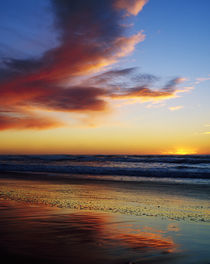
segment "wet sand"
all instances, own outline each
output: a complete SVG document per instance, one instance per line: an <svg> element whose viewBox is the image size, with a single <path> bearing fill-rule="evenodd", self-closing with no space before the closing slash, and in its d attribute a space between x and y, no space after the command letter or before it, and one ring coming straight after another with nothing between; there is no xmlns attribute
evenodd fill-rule
<svg viewBox="0 0 210 264"><path fill-rule="evenodd" d="M61 208L67 208L81 210L90 210L130 215L159 217L163 219L180 220L196 222L206 222L210 223L210 185L192 185L143 182L141 183L93 181L78 180L78 181L59 182L24 180L0 178L0 196L8 199L27 202L35 204L42 204L50 206L55 206Z"/></svg>
<svg viewBox="0 0 210 264"><path fill-rule="evenodd" d="M174 186L159 184L144 183L140 184L126 183L114 183L79 181L73 181L68 183L7 179L0 179L0 253L2 257L6 257L6 262L23 263L104 263L200 263L206 264L210 262L210 255L209 248L210 244L209 189L196 186Z"/></svg>

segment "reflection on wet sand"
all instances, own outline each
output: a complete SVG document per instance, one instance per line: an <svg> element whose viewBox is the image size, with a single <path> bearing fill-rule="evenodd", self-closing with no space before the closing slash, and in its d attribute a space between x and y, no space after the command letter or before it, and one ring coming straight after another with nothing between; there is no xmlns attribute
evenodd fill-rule
<svg viewBox="0 0 210 264"><path fill-rule="evenodd" d="M145 230L139 221L137 229L136 222L129 221L119 217L114 217L109 214L92 212L73 212L69 210L49 208L10 201L0 200L0 210L1 214L0 223L0 252L2 257L6 257L7 261L5 263L12 261L15 263L76 263L127 263L132 262L139 263L163 263L177 257L177 250L178 246L174 243L173 239L167 235L167 230Z"/></svg>
<svg viewBox="0 0 210 264"><path fill-rule="evenodd" d="M174 243L172 239L166 239L164 238L160 235L148 233L143 234L139 233L141 234L120 234L119 237L118 237L121 242L126 244L130 247L137 250L141 250L148 251L152 249L166 250L162 252L171 252L173 251L175 247Z"/></svg>

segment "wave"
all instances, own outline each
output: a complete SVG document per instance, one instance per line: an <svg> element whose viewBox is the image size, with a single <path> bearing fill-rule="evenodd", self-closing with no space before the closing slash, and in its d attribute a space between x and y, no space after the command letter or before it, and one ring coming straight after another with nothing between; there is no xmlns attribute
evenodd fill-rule
<svg viewBox="0 0 210 264"><path fill-rule="evenodd" d="M173 178L189 178L206 179L210 179L210 173L209 169L201 168L203 169L191 168L186 168L181 170L178 168L130 168L103 167L83 166L66 166L44 165L35 165L29 164L31 165L15 164L0 164L0 171L3 172L37 172L42 173L40 172L47 173L45 172L56 173L75 174L79 174L88 175L86 174L95 175L116 175L121 176L152 177L157 177L164 178L162 177Z"/></svg>
<svg viewBox="0 0 210 264"><path fill-rule="evenodd" d="M1 161L33 161L52 162L67 161L86 162L90 161L97 162L101 162L106 161L114 162L143 163L164 163L187 164L199 164L203 163L210 164L210 155L186 155L182 156L178 155L169 155L171 156L165 155L1 155L0 158Z"/></svg>

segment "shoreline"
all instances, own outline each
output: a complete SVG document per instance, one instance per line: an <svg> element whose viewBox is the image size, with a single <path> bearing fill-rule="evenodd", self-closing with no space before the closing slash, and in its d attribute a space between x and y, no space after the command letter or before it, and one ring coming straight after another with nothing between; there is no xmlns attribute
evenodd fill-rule
<svg viewBox="0 0 210 264"><path fill-rule="evenodd" d="M108 178L99 178L101 175L97 178L79 178L80 174L62 173L61 174L57 173L30 172L5 171L0 171L0 179L10 179L36 181L52 182L56 183L56 182L65 184L74 183L81 183L81 182L85 183L92 182L104 184L104 183L111 184L130 184L143 185L158 186L156 185L162 186L166 185L167 186L190 186L191 188L200 189L201 185L202 188L210 190L210 180L208 183L200 184L196 182L173 181L158 181L159 179L162 180L169 178L153 177L157 179L156 181L150 180L150 177L143 177L139 176L140 181L126 180L127 181L121 180L115 180L112 178L106 177ZM171 180L177 179L178 180L186 179L186 180L194 178L176 178L172 177ZM137 178L134 175L133 178ZM199 180L198 178L194 180ZM209 196L210 199L210 193ZM109 176L111 175L106 175ZM204 179L199 179L202 180Z"/></svg>
<svg viewBox="0 0 210 264"><path fill-rule="evenodd" d="M28 179L17 179L18 173L13 178L9 175L0 176L0 197L18 201L22 201L33 204L40 204L62 208L67 208L79 210L90 210L102 212L118 213L126 215L146 216L157 217L179 221L200 222L210 223L210 205L209 201L210 193L210 186L191 185L142 182L135 183L133 182L118 182L90 180L76 180L76 179L64 181L50 181L45 179L41 181L38 179L32 180L28 174Z"/></svg>

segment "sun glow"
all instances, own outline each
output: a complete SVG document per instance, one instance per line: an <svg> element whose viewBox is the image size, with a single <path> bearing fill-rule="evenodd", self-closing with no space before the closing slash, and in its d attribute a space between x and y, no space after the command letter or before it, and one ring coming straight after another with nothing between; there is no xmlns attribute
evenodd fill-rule
<svg viewBox="0 0 210 264"><path fill-rule="evenodd" d="M168 151L163 153L163 154L170 155L190 155L197 154L197 151L190 149L180 148L178 148L172 151Z"/></svg>

